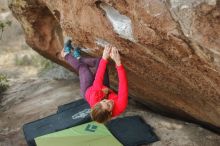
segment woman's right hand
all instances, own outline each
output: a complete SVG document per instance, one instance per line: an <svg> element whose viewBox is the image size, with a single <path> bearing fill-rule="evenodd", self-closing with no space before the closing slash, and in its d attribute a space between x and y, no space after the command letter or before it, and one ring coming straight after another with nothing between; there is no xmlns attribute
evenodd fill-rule
<svg viewBox="0 0 220 146"><path fill-rule="evenodd" d="M109 58L111 50L111 46L110 45L106 45L103 52L102 58L106 60Z"/></svg>
<svg viewBox="0 0 220 146"><path fill-rule="evenodd" d="M110 55L111 59L112 58L118 67L119 66L121 65L121 61L119 52L117 48L116 47L112 47Z"/></svg>

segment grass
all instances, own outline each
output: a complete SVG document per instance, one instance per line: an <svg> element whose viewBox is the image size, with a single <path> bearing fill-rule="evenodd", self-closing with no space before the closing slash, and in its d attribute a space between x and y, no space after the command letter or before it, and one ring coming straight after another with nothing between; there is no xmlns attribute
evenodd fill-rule
<svg viewBox="0 0 220 146"><path fill-rule="evenodd" d="M41 71L52 69L55 65L53 62L39 55L25 55L21 57L18 57L16 54L15 59L15 65L20 66L33 66L39 68L40 68Z"/></svg>
<svg viewBox="0 0 220 146"><path fill-rule="evenodd" d="M7 75L1 74L0 75L0 94L7 90L7 89L9 86L9 82L6 76Z"/></svg>
<svg viewBox="0 0 220 146"><path fill-rule="evenodd" d="M0 41L2 39L4 30L8 27L10 27L12 25L12 21L8 20L4 22L2 21L0 21L0 30L1 32L0 37Z"/></svg>
<svg viewBox="0 0 220 146"><path fill-rule="evenodd" d="M69 79L69 78L73 79L73 73L66 69L65 69L59 65L47 59L42 56L38 55L40 54L36 54L20 55L18 54L15 58L14 62L16 66L20 66L22 68L23 66L27 66L34 67L37 69L37 76L39 77L57 79Z"/></svg>

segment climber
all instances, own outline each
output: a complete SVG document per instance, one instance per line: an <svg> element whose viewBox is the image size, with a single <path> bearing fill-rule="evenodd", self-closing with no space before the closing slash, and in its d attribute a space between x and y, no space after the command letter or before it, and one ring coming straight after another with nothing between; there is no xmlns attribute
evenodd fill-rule
<svg viewBox="0 0 220 146"><path fill-rule="evenodd" d="M71 44L71 40L68 40L65 44L63 49L61 52L61 56L64 57L67 62L79 73L80 85L80 92L82 96L86 99L89 104L91 108L91 112L90 114L93 120L101 123L105 123L113 117L120 115L126 108L128 100L128 87L126 73L124 68L121 62L120 56L117 48L112 46L105 46L102 57L98 58L90 58L82 57L80 53L80 49L76 47L74 49ZM109 87L109 83L108 72L106 68L107 66L109 57L115 62L119 80L118 95L111 89ZM95 67L94 76L90 69Z"/></svg>

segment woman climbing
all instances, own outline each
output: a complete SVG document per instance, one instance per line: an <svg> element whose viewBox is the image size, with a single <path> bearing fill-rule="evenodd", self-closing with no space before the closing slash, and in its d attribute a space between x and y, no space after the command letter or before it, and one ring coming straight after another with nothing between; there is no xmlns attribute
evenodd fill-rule
<svg viewBox="0 0 220 146"><path fill-rule="evenodd" d="M79 72L80 86L80 92L82 96L86 99L89 104L91 108L91 115L92 119L100 123L104 123L109 120L113 117L120 115L126 108L128 100L128 87L126 73L124 68L121 62L120 56L117 48L110 46L105 46L102 57L100 58L89 58L81 57L79 48L73 48L71 44L71 40L68 40L65 44L61 54L65 59L75 70ZM114 60L118 74L119 81L118 96L114 91L109 88L109 83L108 72L106 68L108 61L109 57ZM90 69L90 68L95 67L95 77ZM73 52L70 51L73 50Z"/></svg>

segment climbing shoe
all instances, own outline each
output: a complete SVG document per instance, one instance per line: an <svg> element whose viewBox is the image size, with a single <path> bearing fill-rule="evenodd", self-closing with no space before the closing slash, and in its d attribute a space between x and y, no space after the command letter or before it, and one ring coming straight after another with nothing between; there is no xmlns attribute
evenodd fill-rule
<svg viewBox="0 0 220 146"><path fill-rule="evenodd" d="M64 45L64 53L69 54L70 53L72 48L73 48L71 44L72 41L71 40L67 40Z"/></svg>
<svg viewBox="0 0 220 146"><path fill-rule="evenodd" d="M75 48L74 49L73 54L72 54L74 58L79 59L80 59L81 55L80 54L80 49L81 48L77 47Z"/></svg>

